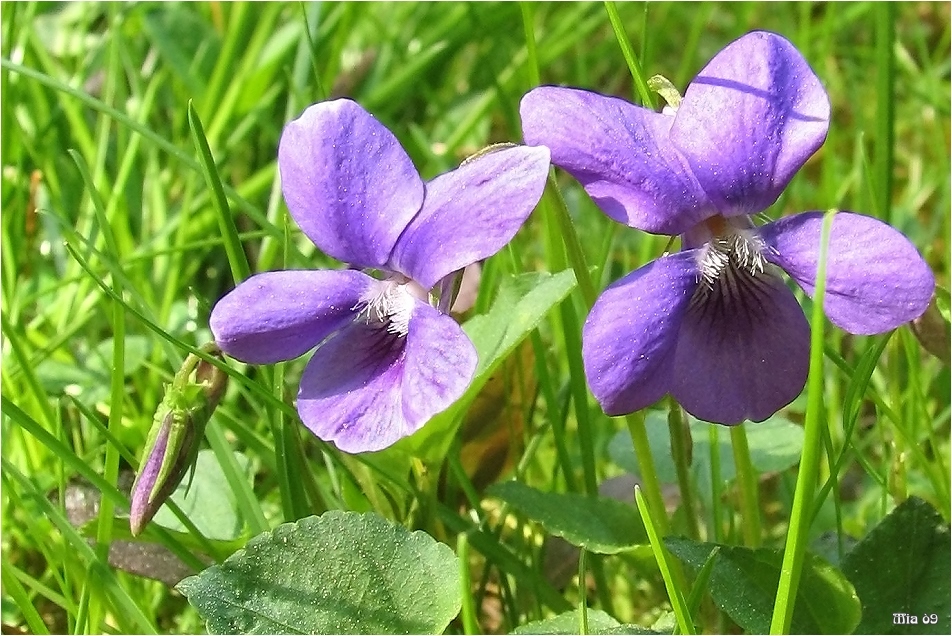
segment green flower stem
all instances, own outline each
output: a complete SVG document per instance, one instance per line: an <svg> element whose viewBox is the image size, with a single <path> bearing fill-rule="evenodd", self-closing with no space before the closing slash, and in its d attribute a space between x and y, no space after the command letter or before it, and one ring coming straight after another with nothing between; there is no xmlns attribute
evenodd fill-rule
<svg viewBox="0 0 952 636"><path fill-rule="evenodd" d="M465 634L477 634L481 633L476 616L476 608L471 587L471 575L469 563L469 548L467 532L461 532L457 537L457 555L459 562L460 579L462 603L461 616Z"/></svg>
<svg viewBox="0 0 952 636"><path fill-rule="evenodd" d="M668 531L668 519L665 506L648 440L645 425L645 417L642 410L624 417L629 429L639 470L642 489L654 522L661 535L666 535Z"/></svg>
<svg viewBox="0 0 952 636"><path fill-rule="evenodd" d="M570 390L575 410L584 478L585 492L594 496L597 492L596 465L590 419L588 415L588 394L584 377L584 369L581 354L580 324L576 309L571 299L566 299L559 306L565 349L568 353L568 362L571 379ZM594 302L596 293L585 262L578 237L555 181L550 172L549 183L545 193L545 229L549 251L548 257L553 271L563 271L570 260L585 301L586 307L590 308Z"/></svg>
<svg viewBox="0 0 952 636"><path fill-rule="evenodd" d="M757 473L751 462L749 447L745 429L743 425L730 427L730 432L738 486L740 491L743 514L742 525L745 545L751 548L759 548L761 541L761 526L760 511L758 501L758 490Z"/></svg>
<svg viewBox="0 0 952 636"><path fill-rule="evenodd" d="M583 547L579 552L578 578L579 592L579 634L589 634L589 629L587 609L586 559L586 551Z"/></svg>
<svg viewBox="0 0 952 636"><path fill-rule="evenodd" d="M526 66L530 87L538 86L541 82L538 60L536 41L534 34L533 17L533 3L527 2L520 2L520 8L526 41L527 57L527 64Z"/></svg>
<svg viewBox="0 0 952 636"><path fill-rule="evenodd" d="M547 194L549 194L550 208L555 210L556 218L568 258L568 263L573 269L587 308L590 309L594 304L598 294L590 273L580 241L566 204L552 172L550 171L548 182Z"/></svg>
<svg viewBox="0 0 952 636"><path fill-rule="evenodd" d="M691 433L681 407L673 398L669 398L669 408L668 423L672 454L675 464L681 499L681 506L686 519L688 536L693 539L698 540L700 536L690 472L691 456Z"/></svg>
<svg viewBox="0 0 952 636"><path fill-rule="evenodd" d="M711 500L712 538L715 543L719 543L722 538L721 515L721 487L722 483L720 457L719 434L718 426L714 424L709 424L708 428L711 457L710 466Z"/></svg>
<svg viewBox="0 0 952 636"><path fill-rule="evenodd" d="M877 6L875 11L876 33L875 37L876 73L876 87L881 107L877 109L874 156L874 208L877 216L890 224L892 194L895 116L894 100L895 84L895 56L894 51L896 12L895 5L887 2Z"/></svg>
<svg viewBox="0 0 952 636"><path fill-rule="evenodd" d="M811 325L811 351L808 381L808 402L805 421L805 433L804 448L799 469L785 550L770 631L773 634L789 633L796 596L804 559L814 497L820 465L820 450L822 443L821 427L825 424L822 417L824 313L823 302L826 284L826 263L828 242L835 211L828 211L824 217L820 239L820 247Z"/></svg>

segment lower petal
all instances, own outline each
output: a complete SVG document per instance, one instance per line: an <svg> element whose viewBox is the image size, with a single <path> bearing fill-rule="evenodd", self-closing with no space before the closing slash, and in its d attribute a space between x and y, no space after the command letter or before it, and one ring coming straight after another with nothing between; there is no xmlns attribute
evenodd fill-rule
<svg viewBox="0 0 952 636"><path fill-rule="evenodd" d="M809 325L795 297L777 275L762 274L755 279L748 279L738 294L710 295L702 302L693 302L682 321L674 362L674 379L672 394L689 413L698 419L728 425L738 424L746 420L763 421L796 398L802 390L806 380L809 361Z"/></svg>
<svg viewBox="0 0 952 636"><path fill-rule="evenodd" d="M353 453L381 450L419 429L434 415L447 408L461 396L471 380L476 364L476 351L456 322L424 303L417 303L405 337L355 322L329 340L315 352L302 377L297 407L304 424L319 438L334 442L341 451Z"/></svg>
<svg viewBox="0 0 952 636"><path fill-rule="evenodd" d="M842 211L834 217L827 251L826 284L824 311L833 323L851 333L865 335L881 333L895 328L922 315L930 302L935 284L933 273L909 240L889 225L869 216ZM807 212L783 218L760 228L759 233L769 249L764 252L765 257L781 267L812 297L814 293L823 212Z"/></svg>
<svg viewBox="0 0 952 636"><path fill-rule="evenodd" d="M323 271L279 271L257 274L244 281L219 301L212 310L209 322L216 343L229 356L248 363L267 364L295 358L314 348L328 336L354 319L354 307L373 280L361 272L350 270Z"/></svg>
<svg viewBox="0 0 952 636"><path fill-rule="evenodd" d="M670 391L672 384L673 358L681 321L698 282L695 251L687 251L657 259L616 282L602 293L591 310L583 328L582 354L588 384L606 414L615 416L633 412L651 405Z"/></svg>

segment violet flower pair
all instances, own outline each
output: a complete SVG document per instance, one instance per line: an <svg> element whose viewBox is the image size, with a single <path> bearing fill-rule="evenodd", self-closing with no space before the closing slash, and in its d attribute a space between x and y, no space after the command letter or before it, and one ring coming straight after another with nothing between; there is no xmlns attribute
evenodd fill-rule
<svg viewBox="0 0 952 636"><path fill-rule="evenodd" d="M551 162L572 174L610 218L648 232L682 236L682 251L655 260L611 285L595 303L583 330L583 357L589 386L607 414L618 415L645 408L670 393L696 418L726 424L765 419L794 399L806 383L810 328L795 297L778 274L782 268L809 294L813 294L822 214L812 211L756 227L749 218L774 203L795 173L826 139L830 102L816 75L793 46L779 35L754 31L726 47L694 78L675 114L653 112L621 100L571 88L540 87L525 95L521 109L526 147L514 147L481 156L424 184L394 135L353 102L341 100L313 105L283 131L278 158L285 200L295 221L322 251L357 270L268 272L245 280L214 307L210 322L218 346L236 359L259 364L291 359L317 347L303 374L297 404L302 421L316 435L350 453L382 449L412 433L463 395L477 366L475 348L449 313L456 274L465 266L494 254L511 239L540 199ZM836 216L828 249L826 313L834 323L853 333L868 334L889 330L922 314L931 298L935 280L910 241L882 222L855 213Z"/></svg>

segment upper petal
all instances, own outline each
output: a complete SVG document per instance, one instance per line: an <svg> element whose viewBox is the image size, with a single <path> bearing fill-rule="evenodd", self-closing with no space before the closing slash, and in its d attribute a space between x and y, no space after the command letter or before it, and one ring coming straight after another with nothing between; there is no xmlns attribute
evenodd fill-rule
<svg viewBox="0 0 952 636"><path fill-rule="evenodd" d="M550 147L553 163L572 174L604 212L615 220L648 232L673 235L678 234L707 217L713 208L686 164L667 138L674 118L632 104L620 99L578 89L543 86L532 90L523 97L520 108L525 143Z"/></svg>
<svg viewBox="0 0 952 636"><path fill-rule="evenodd" d="M774 202L796 172L824 141L828 130L830 103L826 92L815 74L795 47L779 35L758 31L747 34L730 44L714 57L689 85L678 110L670 135L672 141L686 158L695 176L720 213L726 216L760 212Z"/></svg>
<svg viewBox="0 0 952 636"><path fill-rule="evenodd" d="M848 332L865 335L886 332L922 315L930 302L935 286L933 273L911 242L902 234L887 224L869 216L841 211L834 218L827 250L826 283L824 311L832 322ZM764 253L765 257L783 268L812 298L814 294L823 212L808 212L786 217L759 228L760 235L769 248Z"/></svg>
<svg viewBox="0 0 952 636"><path fill-rule="evenodd" d="M209 322L216 343L228 355L248 363L266 364L295 358L315 347L329 335L352 321L355 315L354 308L373 280L361 272L350 270L335 271L277 271L257 274L244 281L220 300L212 310Z"/></svg>
<svg viewBox="0 0 952 636"><path fill-rule="evenodd" d="M338 333L317 350L304 371L299 391L297 408L304 424L319 438L333 442L343 451L353 453L381 450L421 428L432 416L448 407L463 394L471 379L476 365L476 350L457 323L423 302L415 304L406 338L356 322Z"/></svg>
<svg viewBox="0 0 952 636"><path fill-rule="evenodd" d="M674 362L672 394L685 409L698 419L729 425L741 423L746 419L763 421L796 398L805 384L809 363L809 325L794 295L775 274L760 274L755 280L745 278L741 285L725 284L720 293L713 292L702 302L695 298L682 323Z"/></svg>
<svg viewBox="0 0 952 636"><path fill-rule="evenodd" d="M674 354L681 322L697 282L698 272L694 250L662 257L642 267L608 287L596 301L583 327L582 353L587 382L607 415L619 415L633 412L653 404L671 390Z"/></svg>
<svg viewBox="0 0 952 636"><path fill-rule="evenodd" d="M426 197L421 211L410 223L397 242L390 263L391 267L413 278L426 289L430 289L444 276L495 253L511 240L541 198L549 171L549 153L547 148L519 146L493 151L465 163L457 169L437 177L426 184Z"/></svg>
<svg viewBox="0 0 952 636"><path fill-rule="evenodd" d="M352 100L341 99L312 105L285 127L279 146L278 159L284 197L292 216L309 238L325 253L339 260L363 267L379 267L385 263L397 239L424 201L424 186L408 155L391 132Z"/></svg>

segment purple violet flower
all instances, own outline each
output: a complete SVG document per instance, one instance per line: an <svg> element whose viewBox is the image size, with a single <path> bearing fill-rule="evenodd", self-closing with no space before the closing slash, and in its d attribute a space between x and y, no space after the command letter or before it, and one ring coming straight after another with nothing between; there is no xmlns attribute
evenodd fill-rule
<svg viewBox="0 0 952 636"><path fill-rule="evenodd" d="M607 414L620 415L645 408L669 393L697 419L734 425L748 419L761 422L797 397L806 382L809 354L809 325L794 295L778 275L783 268L808 295L813 295L822 218L820 211L798 214L756 227L749 218L774 203L792 177L825 140L831 111L828 96L806 61L786 39L769 32L751 32L730 44L713 58L688 87L677 109L658 113L618 99L582 90L547 86L534 89L523 98L521 112L526 143L550 148L553 163L573 175L608 216L627 225L656 234L681 235L681 252L663 256L613 283L597 300L583 329L583 357L589 386ZM913 245L899 232L874 218L844 211L834 218L828 250L825 312L833 323L856 335L886 332L924 313L934 289L934 276Z"/></svg>
<svg viewBox="0 0 952 636"><path fill-rule="evenodd" d="M296 406L303 422L319 438L333 442L342 450L350 453L379 450L412 433L459 398L470 383L477 364L477 351L456 321L447 315L452 302L454 276L464 267L493 254L510 241L541 198L549 168L548 149L517 146L494 151L469 160L455 170L424 183L394 135L352 100L338 100L314 104L285 127L279 146L278 161L284 197L293 218L315 245L328 255L363 270L282 271L257 274L239 285L215 305L209 321L218 346L231 356L248 363L266 364L295 358L318 346L303 372Z"/></svg>

